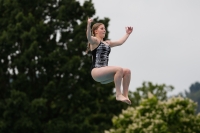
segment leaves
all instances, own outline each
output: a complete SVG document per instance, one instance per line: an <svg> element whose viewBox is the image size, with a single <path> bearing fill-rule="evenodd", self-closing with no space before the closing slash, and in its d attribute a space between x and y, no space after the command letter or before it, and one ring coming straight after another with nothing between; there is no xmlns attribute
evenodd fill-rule
<svg viewBox="0 0 200 133"><path fill-rule="evenodd" d="M154 85L153 83L149 82L143 82L142 87L138 87L135 92L131 92L130 91L129 96L132 102L133 107L134 106L138 106L141 100L141 99L146 98L148 97L149 93L153 94L154 95L160 100L166 100L167 98L167 92L171 91L175 88L174 87L169 85L170 86L168 86L164 84L159 85L157 84Z"/></svg>
<svg viewBox="0 0 200 133"><path fill-rule="evenodd" d="M183 133L198 132L200 131L199 127L200 125L198 122L200 121L200 115L195 116L195 110L196 104L192 101L189 99L185 99L181 97L174 97L169 99L165 101L160 101L157 97L153 96L151 96L146 99L142 100L139 106L135 108L131 107L126 109L126 110L121 111L123 112L118 116L113 117L113 128L108 131L105 131L105 133L134 133L138 132L143 133L149 132L158 133L168 133L179 132Z"/></svg>
<svg viewBox="0 0 200 133"><path fill-rule="evenodd" d="M113 115L119 113L125 105L121 103L116 102L113 93L114 84L102 85L94 81L90 74L91 58L90 54L85 55L82 53L86 50L87 40L85 32L87 17L95 15L95 10L92 1L87 1L81 6L79 2L75 0L36 0L32 1L20 0L11 1L7 0L0 0L0 50L1 54L0 59L0 87L1 91L0 98L0 128L0 132L4 132L9 133L13 132L17 133L28 132L30 133L61 132L79 133L83 131L89 133L101 132L111 126L111 119ZM96 21L102 21L107 27L109 22L108 17L102 20L95 18Z"/></svg>
<svg viewBox="0 0 200 133"><path fill-rule="evenodd" d="M195 112L199 113L200 111L200 83L199 82L195 82L197 83L192 84L189 89L190 91L189 92L185 91L185 96L188 98L192 99L193 101L198 103L197 111Z"/></svg>

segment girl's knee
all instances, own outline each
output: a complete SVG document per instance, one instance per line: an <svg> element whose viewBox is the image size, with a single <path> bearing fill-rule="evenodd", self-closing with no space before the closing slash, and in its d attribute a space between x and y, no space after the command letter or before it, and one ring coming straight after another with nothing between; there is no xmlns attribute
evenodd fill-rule
<svg viewBox="0 0 200 133"><path fill-rule="evenodd" d="M131 70L126 68L125 67L123 71L124 75L131 75Z"/></svg>
<svg viewBox="0 0 200 133"><path fill-rule="evenodd" d="M123 68L119 67L117 68L117 72L123 75L124 71L123 73Z"/></svg>

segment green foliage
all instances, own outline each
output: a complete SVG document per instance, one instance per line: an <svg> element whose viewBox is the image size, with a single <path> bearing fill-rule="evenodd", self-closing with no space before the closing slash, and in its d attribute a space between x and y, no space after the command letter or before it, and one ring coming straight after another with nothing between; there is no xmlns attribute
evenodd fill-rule
<svg viewBox="0 0 200 133"><path fill-rule="evenodd" d="M197 111L195 112L199 113L200 111L200 83L199 82L195 82L197 83L192 84L189 89L189 92L185 91L185 95L186 97L191 99L195 102L197 102L198 106L197 107Z"/></svg>
<svg viewBox="0 0 200 133"><path fill-rule="evenodd" d="M185 99L181 97L174 97L169 99L165 101L161 101L155 96L150 93L149 92L149 96L147 99L143 99L138 107L135 108L131 107L127 108L127 110L123 110L121 114L117 116L113 117L113 124L114 126L109 131L105 131L105 133L196 133L200 132L200 114L196 115L194 114L196 105L193 101L189 99Z"/></svg>
<svg viewBox="0 0 200 133"><path fill-rule="evenodd" d="M199 82L195 82L197 83L192 84L189 89L190 89L190 92L193 93L200 91L200 83Z"/></svg>
<svg viewBox="0 0 200 133"><path fill-rule="evenodd" d="M62 132L76 133L85 132L90 133L101 132L105 129L110 128L113 115L119 113L124 104L115 101L113 94L114 84L102 85L96 82L92 79L90 74L91 56L84 54L87 44L87 40L85 32L87 21L87 17L91 17L95 14L95 10L91 0L86 2L81 6L76 0L36 0L32 1L24 0L0 0L0 76L0 87L1 91L0 96L0 132L3 133L52 133L64 133ZM108 27L109 18L101 20L95 17L95 22L102 22Z"/></svg>
<svg viewBox="0 0 200 133"><path fill-rule="evenodd" d="M158 85L160 84L155 84L155 85L150 82L143 82L142 86L137 88L135 92L131 92L129 93L129 97L132 102L132 106L138 106L141 100L141 99L146 98L148 97L148 93L150 92L154 95L160 100L166 100L167 98L167 92L172 91L174 89L173 86L168 86L164 84Z"/></svg>
<svg viewBox="0 0 200 133"><path fill-rule="evenodd" d="M61 133L65 132L72 133L79 133L83 132L92 133L99 133L111 127L112 123L111 119L114 115L118 115L122 109L126 109L127 105L116 101L113 92L114 84L101 85L93 80L90 75L91 55L85 55L84 51L86 50L87 40L85 32L87 21L87 17L91 17L95 14L95 10L91 0L85 1L82 6L76 0L36 0L32 1L24 0L0 0L0 81L0 133L22 133L26 132L31 133ZM143 83L143 86L129 96L132 101L134 106L138 105L141 99L147 96L148 91L164 99L166 98L166 90L167 86L163 85L162 86ZM96 17L93 22L102 22L108 27L109 19L104 17L103 21ZM109 31L106 35L107 39Z"/></svg>

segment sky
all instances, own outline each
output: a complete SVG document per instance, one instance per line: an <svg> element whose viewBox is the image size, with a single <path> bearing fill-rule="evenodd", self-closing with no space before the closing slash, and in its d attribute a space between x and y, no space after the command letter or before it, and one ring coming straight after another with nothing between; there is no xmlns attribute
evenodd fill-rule
<svg viewBox="0 0 200 133"><path fill-rule="evenodd" d="M147 82L149 81L155 84L161 84L172 85L175 89L167 95L175 95L186 90L189 91L189 87L196 82L200 82L200 0L126 0L92 0L96 11L96 15L92 17L98 17L102 19L107 16L110 20L107 30L109 31L109 39L113 40L117 40L125 35L125 26L133 26L133 31L132 33L124 44L120 46L112 48L109 59L109 66L118 66L128 68L131 70L131 81L129 89L133 92L137 87L141 87L143 82ZM85 0L79 0L81 4Z"/></svg>

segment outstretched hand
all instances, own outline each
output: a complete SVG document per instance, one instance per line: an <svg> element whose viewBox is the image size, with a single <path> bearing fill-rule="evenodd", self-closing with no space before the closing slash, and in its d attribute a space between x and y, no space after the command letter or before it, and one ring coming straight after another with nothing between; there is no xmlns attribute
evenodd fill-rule
<svg viewBox="0 0 200 133"><path fill-rule="evenodd" d="M88 22L87 20L88 24L90 24L94 21L93 20L92 18L88 18Z"/></svg>
<svg viewBox="0 0 200 133"><path fill-rule="evenodd" d="M133 30L133 27L125 27L126 31L127 34L131 34Z"/></svg>

